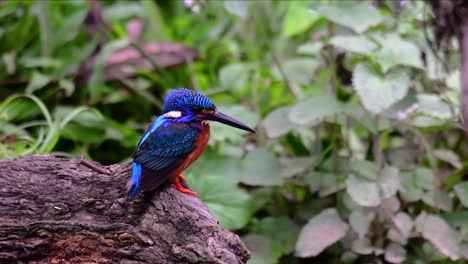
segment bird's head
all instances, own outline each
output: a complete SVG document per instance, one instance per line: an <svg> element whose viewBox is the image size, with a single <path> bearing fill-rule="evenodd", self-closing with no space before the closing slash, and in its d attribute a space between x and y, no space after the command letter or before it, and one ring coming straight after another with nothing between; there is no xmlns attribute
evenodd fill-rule
<svg viewBox="0 0 468 264"><path fill-rule="evenodd" d="M167 95L164 101L163 114L166 118L171 119L175 122L184 123L210 121L215 121L235 127L244 130L251 132L255 132L256 131L239 121L218 111L213 103L209 98L198 92L188 89L182 88L173 90Z"/></svg>

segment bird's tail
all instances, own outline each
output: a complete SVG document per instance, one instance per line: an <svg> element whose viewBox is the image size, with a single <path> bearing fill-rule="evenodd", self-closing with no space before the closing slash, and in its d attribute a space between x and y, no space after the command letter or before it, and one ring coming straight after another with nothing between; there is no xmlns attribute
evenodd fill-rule
<svg viewBox="0 0 468 264"><path fill-rule="evenodd" d="M135 198L138 193L140 189L140 178L142 173L142 169L141 165L134 162L132 164L132 176L130 182L130 188L128 193L129 195L132 199Z"/></svg>

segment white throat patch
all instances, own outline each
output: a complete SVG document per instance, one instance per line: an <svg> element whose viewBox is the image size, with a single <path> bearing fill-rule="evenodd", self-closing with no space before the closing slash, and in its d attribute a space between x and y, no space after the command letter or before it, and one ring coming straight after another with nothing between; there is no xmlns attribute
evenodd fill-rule
<svg viewBox="0 0 468 264"><path fill-rule="evenodd" d="M182 113L179 111L171 111L169 112L165 114L164 113L164 117L169 118L178 118L182 116Z"/></svg>

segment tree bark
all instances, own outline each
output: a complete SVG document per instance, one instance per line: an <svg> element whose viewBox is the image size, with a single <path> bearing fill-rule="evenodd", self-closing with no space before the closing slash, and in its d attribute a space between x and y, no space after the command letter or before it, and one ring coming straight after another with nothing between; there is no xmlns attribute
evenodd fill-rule
<svg viewBox="0 0 468 264"><path fill-rule="evenodd" d="M130 172L130 165L112 165L101 168L110 171L108 175L96 172L83 164L77 159L60 158L49 155L34 155L12 159L0 160L0 263L180 263L245 263L249 257L249 252L240 240L238 236L220 227L205 205L196 197L181 193L166 186L160 190L140 196L132 202L127 197L127 184Z"/></svg>

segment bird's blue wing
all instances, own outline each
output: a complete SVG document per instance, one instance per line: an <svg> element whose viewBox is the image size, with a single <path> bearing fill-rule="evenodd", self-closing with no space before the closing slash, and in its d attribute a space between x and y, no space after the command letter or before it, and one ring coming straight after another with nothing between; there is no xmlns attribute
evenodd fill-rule
<svg viewBox="0 0 468 264"><path fill-rule="evenodd" d="M152 190L156 188L164 182L179 168L192 152L196 146L196 142L200 131L196 128L184 123L177 123L158 121L159 117L152 124L139 142L138 147L134 154L130 194L133 198L137 194L139 190L146 191Z"/></svg>

